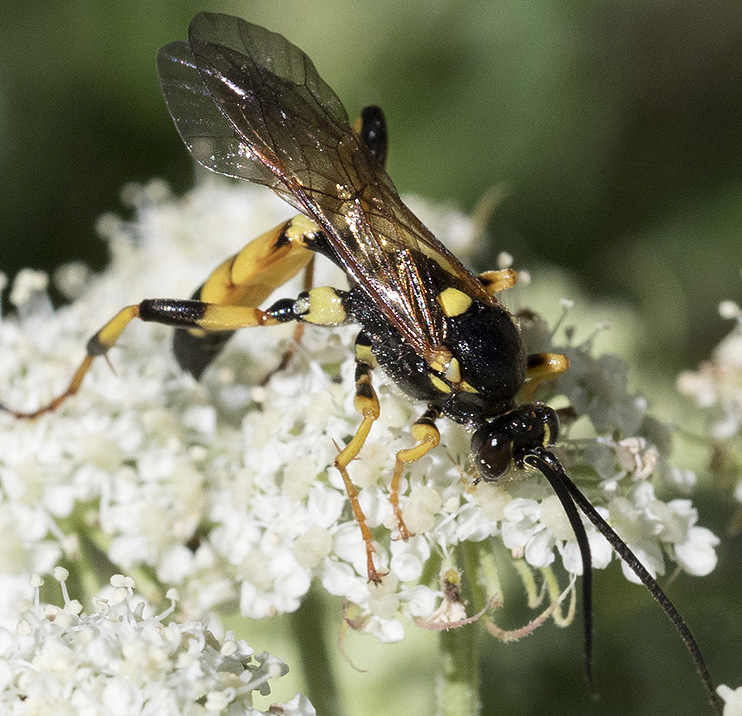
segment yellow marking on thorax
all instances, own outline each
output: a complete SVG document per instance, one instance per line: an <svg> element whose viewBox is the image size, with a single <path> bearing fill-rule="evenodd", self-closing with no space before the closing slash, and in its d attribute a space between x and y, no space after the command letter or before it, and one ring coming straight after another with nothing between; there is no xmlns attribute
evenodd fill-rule
<svg viewBox="0 0 742 716"><path fill-rule="evenodd" d="M434 374L430 373L428 376L430 380L433 385L439 392L443 393L448 394L452 392L452 388L443 380Z"/></svg>
<svg viewBox="0 0 742 716"><path fill-rule="evenodd" d="M434 370L441 373L445 373L453 357L449 349L444 346L436 346L426 357L428 365Z"/></svg>
<svg viewBox="0 0 742 716"><path fill-rule="evenodd" d="M456 288L448 287L437 296L437 300L447 317L454 317L462 314L466 312L474 300L469 296Z"/></svg>
<svg viewBox="0 0 742 716"><path fill-rule="evenodd" d="M455 358L451 358L447 365L443 366L444 370L439 370L435 365L431 364L432 369L444 374L444 380L433 373L428 374L429 379L436 389L443 393L449 394L453 392L457 392L478 393L479 391L469 383L461 378L461 371L459 361Z"/></svg>
<svg viewBox="0 0 742 716"><path fill-rule="evenodd" d="M446 380L452 383L458 383L461 379L460 364L456 358L452 358L446 370L445 376Z"/></svg>

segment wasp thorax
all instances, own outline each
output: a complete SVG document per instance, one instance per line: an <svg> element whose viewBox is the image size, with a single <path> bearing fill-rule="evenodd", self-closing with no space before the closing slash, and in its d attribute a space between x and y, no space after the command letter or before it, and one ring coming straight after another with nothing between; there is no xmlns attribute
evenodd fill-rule
<svg viewBox="0 0 742 716"><path fill-rule="evenodd" d="M559 427L558 417L552 408L541 404L524 405L486 422L474 433L471 443L472 458L482 479L493 481L499 479L514 462L517 466L525 455L537 448L547 447L557 440Z"/></svg>
<svg viewBox="0 0 742 716"><path fill-rule="evenodd" d="M525 378L526 360L520 335L509 313L499 305L489 306L474 301L466 311L449 319L447 327L447 340L460 365L461 377L491 404L511 402L522 386ZM446 291L439 296L439 302L448 310L461 303L461 298Z"/></svg>

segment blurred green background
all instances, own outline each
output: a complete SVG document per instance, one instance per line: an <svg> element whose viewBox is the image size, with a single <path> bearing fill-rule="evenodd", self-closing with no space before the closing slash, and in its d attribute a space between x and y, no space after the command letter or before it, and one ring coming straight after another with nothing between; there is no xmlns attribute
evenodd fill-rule
<svg viewBox="0 0 742 716"><path fill-rule="evenodd" d="M503 182L508 196L490 223L491 242L479 257L480 268L491 266L498 251L505 249L537 276L539 263L563 268L592 299L623 301L636 318L640 337L632 373L663 374L669 386L678 369L695 365L729 328L715 310L721 298L742 298L742 6L738 0L487 1L383 0L368 2L130 0L121 4L79 0L33 3L5 0L0 37L0 268L11 276L24 265L47 269L78 257L103 267L106 254L93 229L97 215L119 210L121 185L162 175L179 191L192 184L193 166L163 106L155 72L155 53L162 43L185 38L189 19L201 9L233 13L283 33L306 51L354 115L364 104L379 103L386 109L391 135L389 171L401 191L452 202L469 211L488 188ZM491 687L486 713L549 714L702 713L704 701L681 644L648 596L628 586L616 573L598 575L597 679L604 699L590 704L582 683L579 630L544 629L519 646L488 645L484 679ZM697 633L718 680L740 684L739 539L721 548L721 568L708 580L681 579L671 590ZM379 690L379 704L353 713L414 713L393 695L408 688L408 674L397 671ZM702 497L703 522L721 533L732 508L726 497ZM431 656L426 649L409 664L413 674L433 688Z"/></svg>

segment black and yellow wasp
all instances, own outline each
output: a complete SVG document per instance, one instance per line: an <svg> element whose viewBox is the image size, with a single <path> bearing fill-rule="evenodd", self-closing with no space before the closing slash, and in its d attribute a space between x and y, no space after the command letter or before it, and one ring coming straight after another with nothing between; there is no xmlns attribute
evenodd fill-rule
<svg viewBox="0 0 742 716"><path fill-rule="evenodd" d="M379 108L368 107L352 127L342 103L303 52L280 35L234 17L201 12L190 24L188 41L168 44L159 51L158 68L164 98L178 131L196 160L212 171L268 186L301 213L256 239L216 269L190 300L150 299L123 309L88 341L87 354L65 392L32 414L4 409L20 417L34 417L52 410L77 391L94 358L106 354L134 318L177 327L174 350L180 365L198 378L236 329L290 322L328 326L357 322L355 407L362 419L357 432L335 459L366 544L368 579L376 583L383 578L374 565L372 538L347 468L360 451L381 409L371 381L371 370L378 364L405 393L428 406L411 430L416 444L397 453L391 481L391 501L402 539L409 536L399 504L399 486L405 465L419 459L440 442L435 422L443 415L472 430L471 455L480 480L495 481L510 469L537 468L551 484L569 517L582 554L587 673L591 674L591 554L578 506L653 594L681 634L715 709L719 710L710 675L691 632L659 585L569 478L549 448L558 439L559 423L554 409L531 400L536 383L568 369L568 359L558 354L526 355L516 322L495 295L517 282L514 270L502 270L473 275L437 239L402 202L384 167L387 148L386 124ZM349 290L310 286L296 298L281 299L265 309L258 308L278 286L306 269L309 274L316 253L340 266L348 278Z"/></svg>

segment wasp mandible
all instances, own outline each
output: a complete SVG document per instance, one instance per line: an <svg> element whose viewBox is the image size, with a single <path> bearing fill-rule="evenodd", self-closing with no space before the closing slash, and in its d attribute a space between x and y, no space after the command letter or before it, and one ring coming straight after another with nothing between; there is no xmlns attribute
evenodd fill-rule
<svg viewBox="0 0 742 716"><path fill-rule="evenodd" d="M592 623L591 553L579 510L594 524L657 600L682 637L716 712L720 708L709 672L693 635L661 587L571 480L550 448L559 437L559 420L553 408L531 400L535 385L568 369L566 356L548 353L527 355L514 319L498 300L497 293L514 285L518 275L510 269L473 274L441 244L401 200L384 167L387 149L386 123L379 107L367 107L352 126L338 97L320 77L309 57L282 36L235 17L201 12L190 24L188 41L169 43L158 52L158 68L164 99L178 131L197 162L218 173L267 186L301 213L262 235L218 267L190 299L149 299L123 309L88 341L87 354L64 393L30 414L3 408L19 417L31 418L50 411L77 391L94 358L106 354L133 318L177 327L173 348L179 364L198 378L237 329L293 322L331 327L352 322L361 326L355 344L356 369L354 406L362 419L356 433L335 459L364 539L369 581L380 582L383 576L375 569L372 537L347 468L360 451L381 409L370 375L380 366L405 393L428 406L411 428L414 446L397 452L392 474L390 499L402 539L409 536L399 504L400 481L406 465L420 459L440 442L436 421L443 416L472 430L471 455L480 480L496 481L511 469L535 468L550 482L572 525L582 557L586 671L591 681ZM344 270L350 288L309 287L296 298L282 299L263 309L259 308L273 290L310 266L318 253Z"/></svg>

